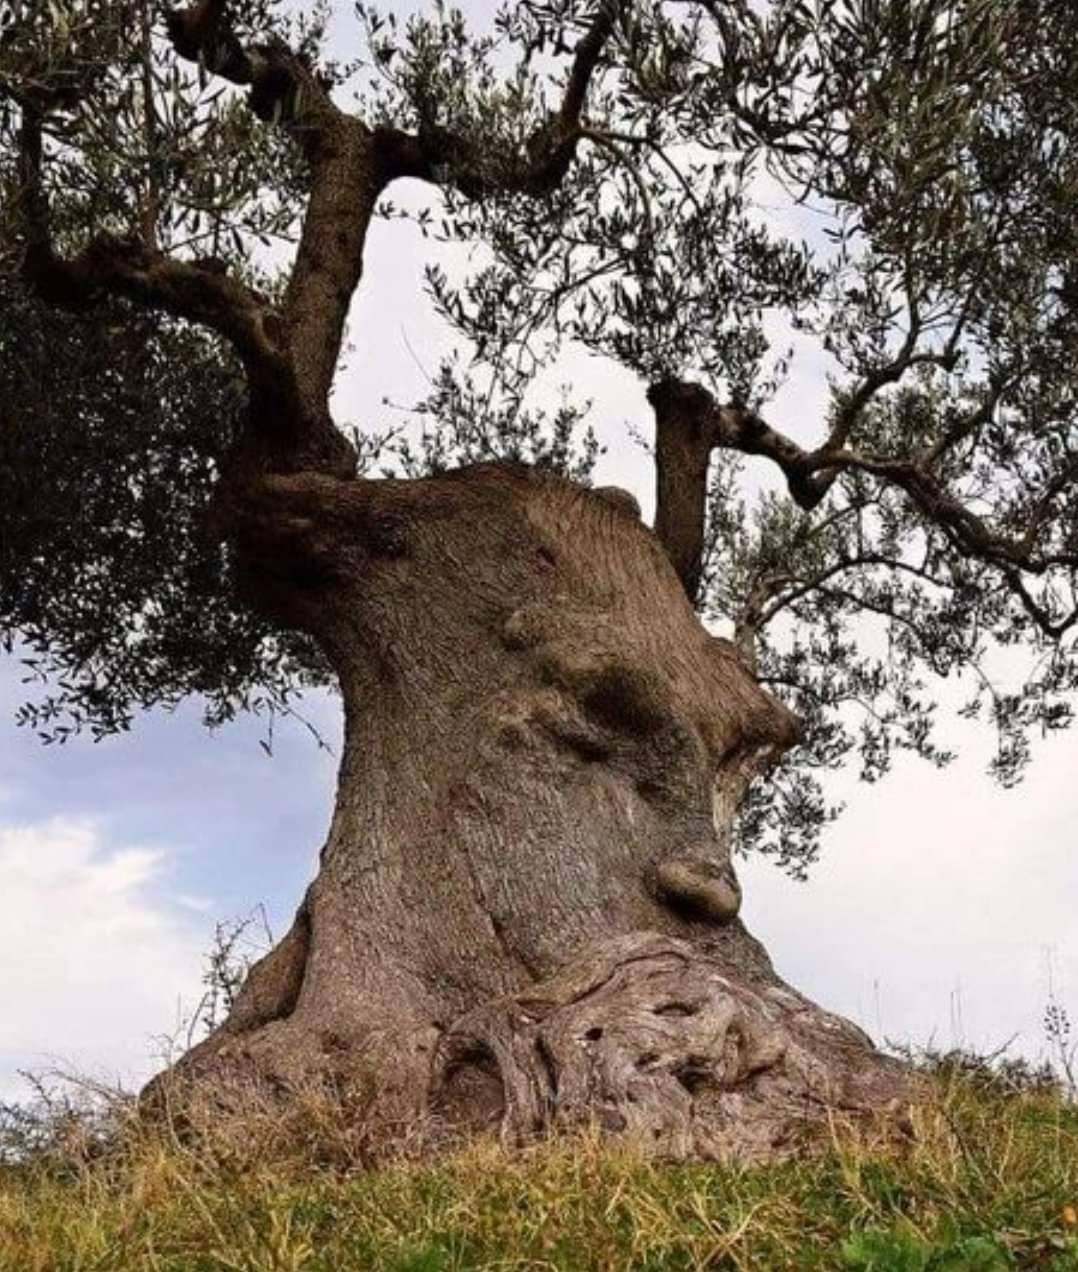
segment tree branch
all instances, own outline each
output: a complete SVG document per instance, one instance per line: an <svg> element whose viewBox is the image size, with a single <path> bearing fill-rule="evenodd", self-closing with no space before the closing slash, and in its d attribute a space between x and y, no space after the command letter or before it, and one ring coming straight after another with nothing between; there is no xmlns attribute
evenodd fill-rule
<svg viewBox="0 0 1078 1272"><path fill-rule="evenodd" d="M262 120L288 126L304 150L317 146L326 127L341 114L312 68L280 41L248 48L239 40L229 19L228 0L199 0L193 6L170 10L164 15L169 38L177 55L238 86L250 86L249 104L253 112Z"/></svg>
<svg viewBox="0 0 1078 1272"><path fill-rule="evenodd" d="M151 218L155 203L153 178L135 237L96 233L79 253L64 259L55 248L44 181L43 108L23 100L18 153L20 184L15 206L23 245L22 275L44 301L71 309L90 309L108 297L116 297L209 327L228 340L243 362L252 395L244 444L250 459L259 452L258 466L283 470L310 467L345 477L354 473L354 455L328 415L328 393L341 342L344 318L358 276L363 240L375 196L369 192L369 149L360 144L370 132L338 111L310 68L281 44L246 50L232 32L223 0L202 0L191 8L168 13L167 24L177 52L232 82L251 85L250 105L256 113L286 127L312 164L313 191L300 250L283 312L211 260L179 261L158 250ZM332 220L335 234L328 252L318 255L318 241ZM333 145L346 130L348 145Z"/></svg>
<svg viewBox="0 0 1078 1272"><path fill-rule="evenodd" d="M66 260L57 254L52 241L50 211L42 179L43 151L41 118L32 106L24 109L20 131L19 167L20 171L19 218L24 244L22 274L42 300L74 311L90 309L111 295L205 325L226 338L237 351L253 383L292 397L288 367L279 343L280 322L266 300L234 279L198 264L177 261L139 241L102 234L94 238L77 256Z"/></svg>
<svg viewBox="0 0 1078 1272"><path fill-rule="evenodd" d="M309 164L310 190L300 241L286 291L281 336L290 360L298 395L297 423L301 431L330 442L333 429L327 403L337 367L349 305L362 274L364 244L376 203L387 180L374 135L363 122L339 109L310 65L280 42L249 48L242 44L229 21L227 0L201 0L190 8L170 11L165 21L176 53L237 85L250 85L249 106L260 119L284 127L300 148ZM335 449L341 471L352 467L341 442Z"/></svg>
<svg viewBox="0 0 1078 1272"><path fill-rule="evenodd" d="M581 134L580 124L590 85L624 0L599 0L592 22L577 44L560 107L527 141L524 154L491 155L479 141L434 124L420 128L416 135L397 129L384 129L382 135L391 177L410 177L441 185L451 185L470 199L498 193L548 194L558 187L570 168Z"/></svg>
<svg viewBox="0 0 1078 1272"><path fill-rule="evenodd" d="M928 469L932 467L952 449L991 421L1005 389L1003 380L997 380L983 400L974 410L956 418L948 429L932 444L924 449L918 461L923 468Z"/></svg>
<svg viewBox="0 0 1078 1272"><path fill-rule="evenodd" d="M139 12L141 55L141 88L143 119L143 137L146 155L147 173L141 213L142 238L147 248L156 248L161 199L161 184L159 170L157 115L154 102L152 28L150 0L141 0Z"/></svg>
<svg viewBox="0 0 1078 1272"><path fill-rule="evenodd" d="M518 156L501 171L480 142L432 125L414 136L389 126L373 130L336 107L310 67L282 44L244 46L229 20L228 0L199 0L195 5L168 14L168 31L177 54L234 83L251 85L250 106L260 117L285 126L303 150L310 168L310 196L283 310L286 335L305 414L310 422L328 422L328 397L336 371L348 308L361 277L365 240L378 198L388 183L397 177L409 176L454 185L468 196L494 189L541 193L559 184L574 156L580 116L589 85L623 0L602 0L587 31L578 44L560 109L531 140L525 157Z"/></svg>
<svg viewBox="0 0 1078 1272"><path fill-rule="evenodd" d="M600 0L596 14L589 29L578 43L558 118L563 133L568 134L576 127L582 114L591 80L601 58L604 47L612 32L621 7L621 0Z"/></svg>
<svg viewBox="0 0 1078 1272"><path fill-rule="evenodd" d="M668 380L652 385L646 395L656 415L656 511L654 531L671 560L690 602L695 604L699 595L703 559L708 468L711 452L717 442L712 398L703 387L674 380Z"/></svg>
<svg viewBox="0 0 1078 1272"><path fill-rule="evenodd" d="M769 458L784 471L793 500L807 511L818 505L840 471L862 471L902 491L922 515L945 534L958 553L996 567L1042 631L1056 638L1078 621L1078 614L1057 622L1032 596L1021 580L1021 574L1042 575L1054 567L1078 568L1078 553L1036 553L1034 536L1044 517L1045 501L1059 494L1076 476L1074 463L1051 482L1026 533L1020 539L998 533L943 486L922 464L914 460L881 458L844 448L822 448L809 452L769 426L755 413L733 405L719 406L705 387L671 379L650 387L647 398L657 412L657 509L655 531L669 554L691 599L696 601L703 549L707 467L711 447L720 446ZM971 418L979 418L983 405Z"/></svg>
<svg viewBox="0 0 1078 1272"><path fill-rule="evenodd" d="M675 417L685 421L692 420L691 428L700 434L699 446L706 444L708 451L715 446L769 458L783 470L792 496L799 507L809 510L817 506L832 484L835 474L814 469L826 469L826 465L815 465L815 456L769 426L756 412L733 403L720 406L703 386L671 378L650 386L647 396L657 415L657 426L662 430L680 429L683 433L688 425L675 423ZM678 484L691 480L687 471L676 479ZM678 536L684 536L688 531L678 530ZM701 524L699 535L702 544L703 529Z"/></svg>

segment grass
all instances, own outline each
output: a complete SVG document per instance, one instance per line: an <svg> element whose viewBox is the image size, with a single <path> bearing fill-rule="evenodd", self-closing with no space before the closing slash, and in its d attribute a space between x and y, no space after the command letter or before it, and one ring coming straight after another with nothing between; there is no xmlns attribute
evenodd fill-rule
<svg viewBox="0 0 1078 1272"><path fill-rule="evenodd" d="M97 1127L80 1139L69 1108L38 1130L31 1152L0 1166L0 1272L450 1272L461 1268L671 1271L675 1269L845 1269L854 1272L997 1272L1004 1269L1078 1270L1078 1105L1036 1084L1016 1094L952 1069L935 1077L934 1096L914 1114L914 1135L904 1144L875 1140L841 1126L811 1159L763 1167L656 1164L626 1146L586 1137L539 1144L514 1156L483 1142L429 1164L405 1163L371 1172L348 1168L345 1140L335 1161L313 1166L309 1153L257 1120L242 1133L186 1144L163 1128L149 1129L116 1104L104 1149ZM302 1123L324 1137L334 1133L330 1110L307 1110Z"/></svg>

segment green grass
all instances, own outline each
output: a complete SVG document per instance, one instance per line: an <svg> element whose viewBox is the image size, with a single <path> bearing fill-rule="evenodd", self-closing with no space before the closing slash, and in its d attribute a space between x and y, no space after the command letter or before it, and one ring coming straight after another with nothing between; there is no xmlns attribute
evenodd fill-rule
<svg viewBox="0 0 1078 1272"><path fill-rule="evenodd" d="M1055 1094L1035 1090L1009 1096L951 1077L913 1118L914 1135L903 1145L839 1129L810 1159L756 1168L648 1163L628 1147L586 1138L538 1145L514 1156L483 1143L428 1165L402 1165L370 1172L309 1164L255 1127L246 1135L196 1148L130 1121L110 1150L96 1157L71 1146L40 1151L32 1161L0 1168L0 1272L343 1272L354 1269L394 1272L450 1272L457 1269L636 1269L647 1272L687 1269L846 1269L855 1272L990 1272L1012 1269L1078 1269L1078 1108Z"/></svg>

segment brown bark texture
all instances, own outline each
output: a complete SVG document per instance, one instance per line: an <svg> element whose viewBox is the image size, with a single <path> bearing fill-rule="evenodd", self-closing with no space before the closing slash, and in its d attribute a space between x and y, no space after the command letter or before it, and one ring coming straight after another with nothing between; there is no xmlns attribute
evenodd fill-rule
<svg viewBox="0 0 1078 1272"><path fill-rule="evenodd" d="M245 488L233 535L252 600L314 635L340 676L346 723L337 802L319 870L285 939L252 969L227 1022L183 1058L175 1076L205 1089L233 1074L268 1082L284 1096L312 1082L367 1092L365 1107L383 1148L416 1128L497 1133L512 1144L555 1129L595 1124L670 1157L764 1157L788 1150L833 1111L885 1113L910 1096L904 1069L876 1052L863 1032L786 987L738 917L741 895L730 857L729 823L740 789L798 736L796 719L758 686L728 642L710 635L697 618L669 557L623 492L590 490L519 466L482 465L418 481L359 481L309 473L268 475Z"/></svg>

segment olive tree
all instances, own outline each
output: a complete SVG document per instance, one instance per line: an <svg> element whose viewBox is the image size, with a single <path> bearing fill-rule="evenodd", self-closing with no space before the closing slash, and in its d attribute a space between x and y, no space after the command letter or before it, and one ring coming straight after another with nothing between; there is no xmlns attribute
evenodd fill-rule
<svg viewBox="0 0 1078 1272"><path fill-rule="evenodd" d="M196 1088L253 1078L286 1095L309 1080L361 1091L375 1141L390 1145L413 1121L526 1135L588 1120L672 1154L769 1154L830 1108L878 1113L910 1094L907 1076L858 1030L785 986L740 920L734 846L762 845L802 870L830 813L814 775L857 751L865 776L880 776L897 746L946 762L933 737L932 676L967 673L971 714L988 714L1000 734L998 776L1017 776L1033 729L1065 725L1075 676L1075 432L1072 396L1073 20L1056 6L976 0L730 0L522 0L502 7L488 36L439 3L406 22L357 4L360 59L346 66L322 57L328 11L211 0L157 14L147 0L0 5L4 305L0 313L3 632L27 645L49 695L25 716L48 732L126 728L134 708L201 694L214 721L244 706L285 709L304 682L336 683L346 714L338 796L320 867L284 940L251 971L227 1019L179 1066ZM330 400L373 218L402 215L388 191L410 177L431 196L412 216L426 236L475 244L476 268L451 274L432 256L427 289L473 358L444 366L424 403L421 444L355 433L335 419ZM588 486L595 447L573 405L544 417L528 393L570 343L631 369L655 415L656 515L649 529L632 492ZM768 410L790 359L786 340L830 359L832 400L824 419L782 422ZM1029 653L1030 674L1004 693L992 659L1009 645ZM788 200L781 225L761 209ZM753 490L762 468L781 482Z"/></svg>

